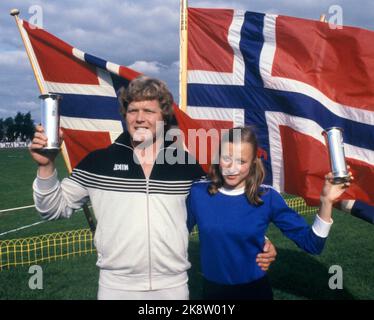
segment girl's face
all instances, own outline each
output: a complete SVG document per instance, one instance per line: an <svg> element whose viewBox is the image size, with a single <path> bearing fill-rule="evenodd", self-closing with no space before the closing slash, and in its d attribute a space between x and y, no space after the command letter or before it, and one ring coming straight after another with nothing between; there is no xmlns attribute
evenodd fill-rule
<svg viewBox="0 0 374 320"><path fill-rule="evenodd" d="M252 163L253 155L253 148L251 144L244 142L236 143L226 142L228 143L223 143L219 166L224 179L224 187L232 189L237 189L245 186L245 180L249 174Z"/></svg>

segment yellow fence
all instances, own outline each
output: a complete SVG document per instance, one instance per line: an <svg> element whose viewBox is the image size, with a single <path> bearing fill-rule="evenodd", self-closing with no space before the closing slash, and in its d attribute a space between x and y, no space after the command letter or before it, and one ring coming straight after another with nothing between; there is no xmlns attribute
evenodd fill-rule
<svg viewBox="0 0 374 320"><path fill-rule="evenodd" d="M0 241L0 271L11 267L32 265L37 263L54 261L72 256L79 256L87 254L92 254L96 252L93 242L91 230L87 229L76 230L42 235L21 239L4 240ZM312 214L316 213L316 208L307 206L302 198L286 195L284 195L285 200L289 206L303 215Z"/></svg>
<svg viewBox="0 0 374 320"><path fill-rule="evenodd" d="M318 209L317 207L313 207L307 206L303 198L290 195L286 194L282 194L283 197L289 207L290 207L302 215L315 214L316 214Z"/></svg>
<svg viewBox="0 0 374 320"><path fill-rule="evenodd" d="M71 231L48 234L28 238L7 240L0 241L0 270L7 268L18 266L30 265L42 262L48 262L72 256L78 256L86 254L91 254L96 252L93 243L92 234L89 229L80 229Z"/></svg>

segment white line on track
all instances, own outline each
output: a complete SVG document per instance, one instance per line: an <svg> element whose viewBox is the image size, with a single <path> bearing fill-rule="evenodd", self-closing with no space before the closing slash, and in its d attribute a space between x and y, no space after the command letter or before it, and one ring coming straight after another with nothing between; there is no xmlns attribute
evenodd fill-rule
<svg viewBox="0 0 374 320"><path fill-rule="evenodd" d="M26 206L20 207L12 208L0 210L0 213L8 212L13 211L21 210L23 209L35 207L35 205L28 205L30 206Z"/></svg>
<svg viewBox="0 0 374 320"><path fill-rule="evenodd" d="M22 226L22 227L7 231L0 234L0 236L6 235L7 234L19 231L33 226L41 224L47 222L46 220L42 220L44 221L40 221L29 225Z"/></svg>

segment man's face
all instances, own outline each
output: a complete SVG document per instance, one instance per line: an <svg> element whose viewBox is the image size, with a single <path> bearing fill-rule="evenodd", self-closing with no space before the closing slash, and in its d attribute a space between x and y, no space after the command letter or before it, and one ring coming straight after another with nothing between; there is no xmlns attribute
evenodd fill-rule
<svg viewBox="0 0 374 320"><path fill-rule="evenodd" d="M134 101L129 104L126 115L126 124L130 135L135 142L142 142L150 140L154 140L156 136L156 125L158 121L163 121L162 111L159 104L158 100L147 100L145 101Z"/></svg>

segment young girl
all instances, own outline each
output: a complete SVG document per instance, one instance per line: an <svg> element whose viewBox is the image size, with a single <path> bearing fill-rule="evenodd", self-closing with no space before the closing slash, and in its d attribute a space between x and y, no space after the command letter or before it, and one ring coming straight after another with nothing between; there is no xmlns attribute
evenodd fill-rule
<svg viewBox="0 0 374 320"><path fill-rule="evenodd" d="M264 169L261 161L257 156L258 144L253 130L248 127L231 129L222 140L219 156L219 164L211 165L210 176L210 181L200 182L193 184L187 200L188 216L188 226L190 231L196 223L199 231L201 263L204 280L203 289L203 299L273 299L273 294L266 273L260 269L256 263L256 255L262 251L268 226L272 222L289 238L305 251L312 254L321 254L332 223L331 215L333 203L345 190L350 183L336 185L332 184L332 174L325 175L325 183L320 197L321 205L312 227L296 212L287 206L281 195L270 186L262 185L264 178Z"/></svg>

